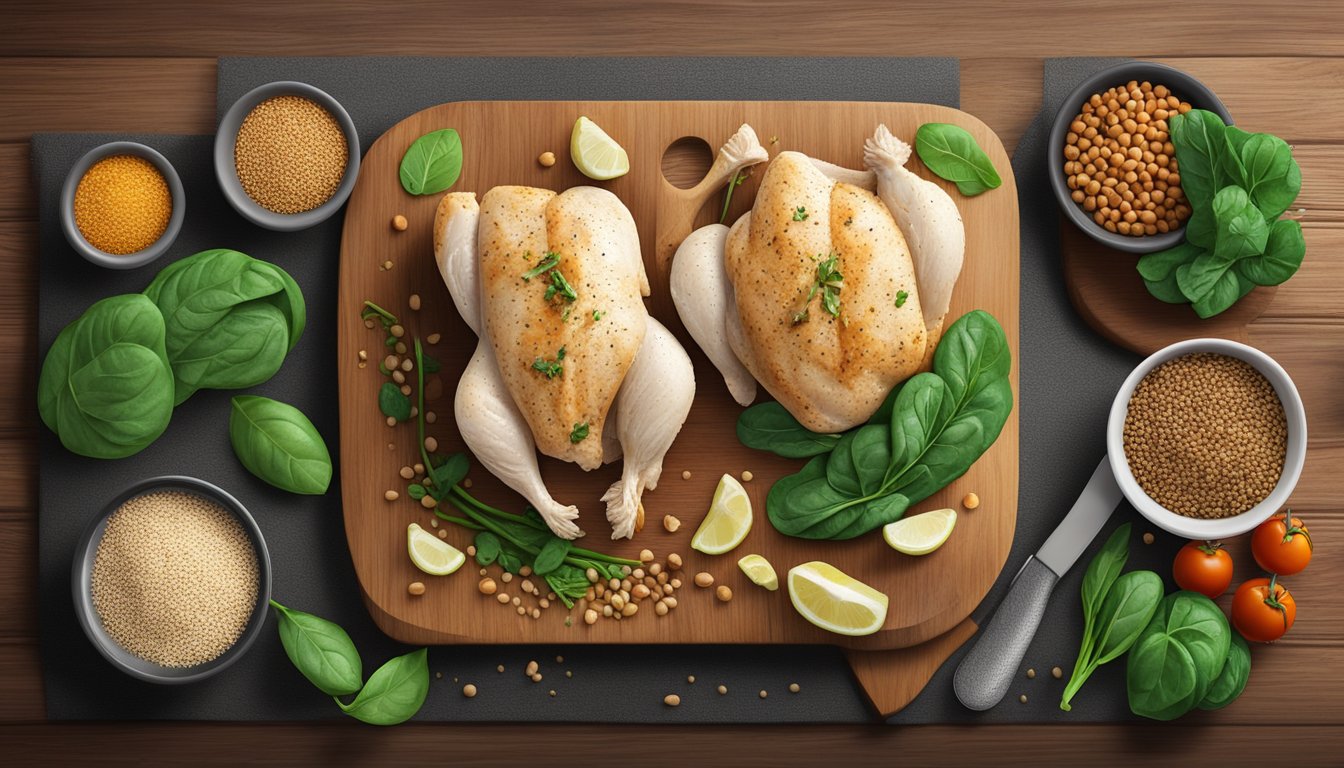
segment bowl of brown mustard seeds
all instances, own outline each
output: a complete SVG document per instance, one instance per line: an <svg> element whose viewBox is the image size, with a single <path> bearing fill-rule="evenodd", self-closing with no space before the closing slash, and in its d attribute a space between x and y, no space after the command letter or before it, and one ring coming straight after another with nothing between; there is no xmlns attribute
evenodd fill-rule
<svg viewBox="0 0 1344 768"><path fill-rule="evenodd" d="M225 197L240 214L259 226L278 231L298 231L325 221L345 203L355 184L360 164L360 147L356 129L346 110L330 95L314 86L294 81L279 81L260 86L240 97L225 114L218 127L214 147L215 172Z"/></svg>
<svg viewBox="0 0 1344 768"><path fill-rule="evenodd" d="M246 652L263 628L271 589L270 559L263 537L254 519L234 497L211 483L190 477L166 476L143 480L114 497L88 526L75 553L72 580L77 618L93 645L113 666L136 678L162 684L183 684L207 678L230 666Z"/></svg>
<svg viewBox="0 0 1344 768"><path fill-rule="evenodd" d="M1297 482L1304 464L1307 435L1305 413L1298 391L1287 373L1271 358L1253 347L1223 339L1197 339L1172 344L1149 357L1129 375L1112 405L1107 432L1108 453L1116 479L1126 498L1152 523L1188 539L1217 540L1246 533L1283 507Z"/></svg>

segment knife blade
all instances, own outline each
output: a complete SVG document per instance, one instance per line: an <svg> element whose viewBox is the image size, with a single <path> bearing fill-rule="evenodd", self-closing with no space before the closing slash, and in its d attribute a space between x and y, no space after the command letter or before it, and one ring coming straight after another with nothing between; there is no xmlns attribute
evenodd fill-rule
<svg viewBox="0 0 1344 768"><path fill-rule="evenodd" d="M1007 691L1038 628L1055 585L1074 563L1111 516L1122 496L1108 459L1104 457L1069 512L1034 556L1029 557L1013 581L1006 596L954 674L954 692L963 705L974 710L989 709L999 702Z"/></svg>

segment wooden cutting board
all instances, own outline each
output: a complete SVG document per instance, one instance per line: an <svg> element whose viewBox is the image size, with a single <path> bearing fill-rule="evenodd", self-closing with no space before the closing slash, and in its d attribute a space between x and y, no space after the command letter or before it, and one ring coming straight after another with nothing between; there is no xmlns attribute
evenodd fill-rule
<svg viewBox="0 0 1344 768"><path fill-rule="evenodd" d="M876 532L849 542L811 542L775 533L765 516L765 496L772 482L803 464L743 448L735 439L736 406L716 372L682 329L667 291L667 262L689 229L718 219L723 188L691 189L708 168L715 150L744 122L751 124L771 152L795 149L848 167L861 167L862 143L881 122L906 139L924 122L955 122L973 133L1005 180L1001 189L967 199L945 184L961 209L967 232L966 267L957 286L949 319L976 307L990 311L1004 326L1016 361L1018 336L1018 201L1007 155L994 133L976 118L954 109L924 104L783 102L477 102L444 104L410 116L379 138L367 152L347 210L341 249L338 337L343 505L348 542L368 609L385 633L409 643L835 643L856 650L900 649L941 637L936 660L921 659L918 687L974 627L967 618L999 575L1013 539L1018 493L1018 421L1016 408L995 445L961 478L912 512L955 506L961 511L957 529L941 550L922 558L899 555ZM414 425L387 427L375 400L384 379L375 368L385 352L381 331L366 329L358 312L367 298L394 312L413 334L443 334L431 351L443 362L441 397L426 407L440 417L430 430L444 451L465 450L451 418L455 383L477 341L457 315L432 257L432 221L440 196L411 197L400 188L397 169L405 149L423 133L450 126L460 133L464 149L463 173L452 190L481 193L495 185L518 184L561 189L589 182L569 162L569 134L576 116L588 115L628 149L632 172L604 185L624 200L637 222L653 290L649 310L677 334L695 362L697 391L694 409L669 455L659 487L644 496L648 523L633 541L611 542L599 497L620 472L615 464L587 474L572 465L543 458L543 477L555 497L580 506L587 546L633 558L642 549L683 555L686 586L678 592L679 606L665 618L648 613L586 627L577 613L566 627L564 606L550 608L534 621L478 593L475 563L448 577L428 577L416 570L406 555L406 526L412 521L428 528L433 515L405 496L388 503L385 490L405 491L397 470L416 456ZM891 596L884 629L867 637L850 639L817 629L795 614L785 588L772 593L750 584L735 565L740 555L763 553L783 578L790 567L812 559L829 562ZM747 486L757 519L745 543L727 556L706 557L687 544L706 511L721 473L754 474ZM476 465L470 492L489 504L517 512L525 502ZM734 590L730 604L690 585L691 575L703 569ZM734 195L729 221L750 208L760 168ZM448 541L465 550L471 534L450 526ZM982 501L976 511L960 510L960 498L974 490ZM682 528L672 535L661 526L665 514L680 517ZM544 150L556 153L556 166L543 169L536 160ZM416 580L428 586L424 596L409 597L406 586ZM407 231L395 232L390 221L399 213L410 221ZM865 670L891 669L863 654ZM422 297L419 312L407 308L412 292ZM933 176L914 158L910 166L927 178ZM370 365L359 369L359 351L367 351Z"/></svg>

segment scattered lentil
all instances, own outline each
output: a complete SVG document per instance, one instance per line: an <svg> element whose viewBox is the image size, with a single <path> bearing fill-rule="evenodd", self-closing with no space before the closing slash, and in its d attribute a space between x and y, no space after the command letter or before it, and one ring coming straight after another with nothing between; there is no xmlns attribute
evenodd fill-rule
<svg viewBox="0 0 1344 768"><path fill-rule="evenodd" d="M440 340L442 334L436 333L430 333L426 338L427 343L432 345L437 344Z"/></svg>
<svg viewBox="0 0 1344 768"><path fill-rule="evenodd" d="M978 508L980 504L980 500L977 494L973 492L970 492L965 495L962 501L962 506L968 510L974 510Z"/></svg>
<svg viewBox="0 0 1344 768"><path fill-rule="evenodd" d="M664 704L669 707L676 707L680 705L681 701L680 697L675 694L667 694L663 700Z"/></svg>
<svg viewBox="0 0 1344 768"><path fill-rule="evenodd" d="M422 303L421 297L417 294L413 294L409 297L408 302L409 308L414 311L418 311L421 309Z"/></svg>
<svg viewBox="0 0 1344 768"><path fill-rule="evenodd" d="M1028 699L1028 698L1026 694L1022 694L1019 698L1020 703L1025 704L1027 703Z"/></svg>
<svg viewBox="0 0 1344 768"><path fill-rule="evenodd" d="M721 695L726 695L729 689L724 685L720 684L717 688L717 692Z"/></svg>
<svg viewBox="0 0 1344 768"><path fill-rule="evenodd" d="M395 214L391 221L392 228L397 231L405 231L408 227L408 220L403 214Z"/></svg>
<svg viewBox="0 0 1344 768"><path fill-rule="evenodd" d="M469 698L474 698L477 694L477 687L473 684L466 684L462 690L464 697Z"/></svg>
<svg viewBox="0 0 1344 768"><path fill-rule="evenodd" d="M745 482L749 482L753 480L754 476L752 472L748 470L744 470L741 474L741 479Z"/></svg>
<svg viewBox="0 0 1344 768"><path fill-rule="evenodd" d="M495 594L498 588L496 582L492 579L488 577L481 580L478 585L478 589L482 594L487 595Z"/></svg>
<svg viewBox="0 0 1344 768"><path fill-rule="evenodd" d="M663 526L666 531L670 533L676 532L679 528L681 524L679 518L672 515L666 515L663 520Z"/></svg>
<svg viewBox="0 0 1344 768"><path fill-rule="evenodd" d="M544 167L551 167L555 165L556 161L556 157L554 153L550 151L545 151L540 154L538 158L538 163Z"/></svg>
<svg viewBox="0 0 1344 768"><path fill-rule="evenodd" d="M716 588L716 596L718 600L725 603L731 601L733 594L730 588L726 585L721 585Z"/></svg>
<svg viewBox="0 0 1344 768"><path fill-rule="evenodd" d="M96 249L115 255L128 255L147 248L159 239L167 229L173 208L173 202L166 179L153 163L141 157L130 155L112 155L95 162L81 177L75 191L73 209L76 226L86 241Z"/></svg>
<svg viewBox="0 0 1344 768"><path fill-rule="evenodd" d="M348 161L347 141L339 123L324 107L309 99L297 96L278 96L264 101L254 107L240 125L235 141L234 160L238 178L246 194L265 209L282 214L297 214L317 208L334 195L344 176Z"/></svg>
<svg viewBox="0 0 1344 768"><path fill-rule="evenodd" d="M714 584L714 576L707 572L698 572L693 579L697 587L706 588Z"/></svg>
<svg viewBox="0 0 1344 768"><path fill-rule="evenodd" d="M1026 677L1029 679L1034 679L1036 676L1036 672L1033 668L1029 668L1026 672Z"/></svg>
<svg viewBox="0 0 1344 768"><path fill-rule="evenodd" d="M766 690L760 690L758 696L759 694L759 698L763 699L767 698L768 694Z"/></svg>
<svg viewBox="0 0 1344 768"><path fill-rule="evenodd" d="M394 490L386 490L384 496L386 501L396 501L399 497L399 493Z"/></svg>
<svg viewBox="0 0 1344 768"><path fill-rule="evenodd" d="M1063 670L1057 666L1052 668L1051 672L1052 676L1056 679L1062 679Z"/></svg>
<svg viewBox="0 0 1344 768"><path fill-rule="evenodd" d="M110 637L135 656L168 667L181 668L197 666L220 656L238 640L252 615L259 583L257 556L245 528L229 510L206 498L182 491L154 491L128 500L111 515L96 551L91 577L91 600L102 623Z"/></svg>
<svg viewBox="0 0 1344 768"><path fill-rule="evenodd" d="M792 693L797 693L801 690L799 684L795 683L791 683L789 686L789 691Z"/></svg>
<svg viewBox="0 0 1344 768"><path fill-rule="evenodd" d="M1174 150L1168 131L1168 117L1190 111L1191 105L1178 99L1165 86L1131 80L1126 84L1089 97L1071 123L1063 151L1065 162L1064 170L1073 201L1106 230L1134 237L1174 231L1190 216L1192 210L1184 198Z"/></svg>
<svg viewBox="0 0 1344 768"><path fill-rule="evenodd" d="M497 666L497 672L502 674L505 670L505 666L501 664Z"/></svg>
<svg viewBox="0 0 1344 768"><path fill-rule="evenodd" d="M691 479L692 473L688 470L682 470L681 476L683 480L687 480Z"/></svg>
<svg viewBox="0 0 1344 768"><path fill-rule="evenodd" d="M1127 460L1138 484L1151 499L1171 511L1191 518L1222 518L1242 513L1265 499L1279 482L1286 453L1287 430L1285 412L1272 386L1252 365L1238 358L1212 353L1193 353L1170 360L1151 370L1139 383L1129 401L1123 432L1123 444Z"/></svg>
<svg viewBox="0 0 1344 768"><path fill-rule="evenodd" d="M1143 542L1147 545L1153 544L1155 540L1155 535L1151 532L1145 532L1142 538Z"/></svg>
<svg viewBox="0 0 1344 768"><path fill-rule="evenodd" d="M407 590L410 595L417 596L423 595L425 592L425 585L421 582L416 581L409 584Z"/></svg>

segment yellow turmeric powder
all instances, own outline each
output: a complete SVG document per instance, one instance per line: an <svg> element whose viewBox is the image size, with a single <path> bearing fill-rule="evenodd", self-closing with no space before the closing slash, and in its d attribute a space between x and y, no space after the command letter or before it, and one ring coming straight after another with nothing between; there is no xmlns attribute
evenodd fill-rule
<svg viewBox="0 0 1344 768"><path fill-rule="evenodd" d="M74 195L74 219L80 234L94 247L109 254L128 255L147 248L160 238L167 229L173 208L172 197L166 180L160 171L146 159L131 155L114 155L102 159L92 165L79 181Z"/></svg>

